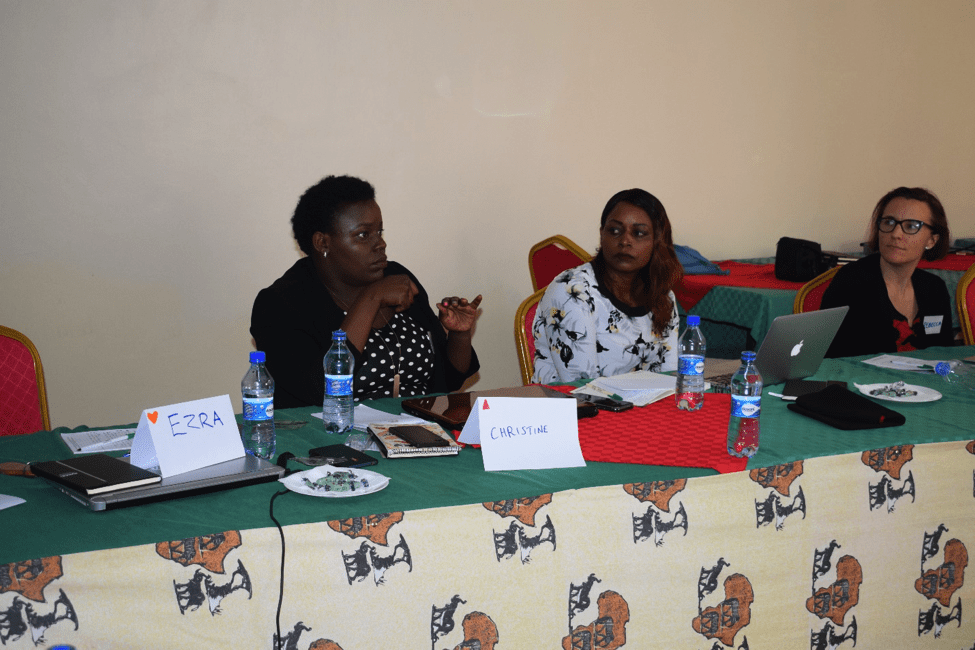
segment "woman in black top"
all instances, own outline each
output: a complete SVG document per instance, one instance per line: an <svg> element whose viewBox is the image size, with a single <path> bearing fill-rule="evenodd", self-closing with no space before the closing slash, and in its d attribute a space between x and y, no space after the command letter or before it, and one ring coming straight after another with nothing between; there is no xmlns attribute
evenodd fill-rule
<svg viewBox="0 0 975 650"><path fill-rule="evenodd" d="M306 257L298 260L283 276L258 294L253 307L250 330L258 348L266 353L268 370L276 382L275 406L281 408L322 404L324 392L323 357L329 349L333 330L343 329L355 360L353 394L356 399L418 395L456 390L480 367L470 341L481 295L471 301L458 297L443 298L437 305L439 316L432 311L426 292L413 274L399 264L387 260L382 217L372 185L358 178L329 176L304 192L291 219L295 238Z"/></svg>
<svg viewBox="0 0 975 650"><path fill-rule="evenodd" d="M822 297L821 309L846 305L850 308L826 356L836 357L915 350L933 346L953 346L951 300L944 282L933 274L916 268L921 259L936 260L946 256L951 238L944 209L936 196L926 189L900 187L885 195L874 209L870 247L876 253L840 268Z"/></svg>

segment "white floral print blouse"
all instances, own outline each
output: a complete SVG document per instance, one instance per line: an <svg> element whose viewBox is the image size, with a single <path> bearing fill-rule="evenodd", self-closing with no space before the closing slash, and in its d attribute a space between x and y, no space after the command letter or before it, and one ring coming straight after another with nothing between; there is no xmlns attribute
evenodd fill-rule
<svg viewBox="0 0 975 650"><path fill-rule="evenodd" d="M653 335L652 314L630 316L612 303L609 297L600 290L591 264L587 263L562 273L550 284L538 306L532 328L535 341L533 382L547 384L616 375L637 370L664 372L677 369L677 337L679 322L675 296L671 291L672 315L661 336Z"/></svg>

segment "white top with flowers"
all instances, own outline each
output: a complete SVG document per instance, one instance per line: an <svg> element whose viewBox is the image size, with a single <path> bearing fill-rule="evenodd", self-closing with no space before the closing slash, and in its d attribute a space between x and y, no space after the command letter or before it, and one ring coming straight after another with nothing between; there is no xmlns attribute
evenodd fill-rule
<svg viewBox="0 0 975 650"><path fill-rule="evenodd" d="M591 264L587 263L561 273L549 286L538 306L532 328L535 341L533 382L547 384L616 375L637 370L664 372L677 369L677 337L679 322L674 293L669 294L673 309L670 321L660 336L653 335L652 314L626 315L623 305L617 306L600 289ZM626 310L633 314L640 310Z"/></svg>

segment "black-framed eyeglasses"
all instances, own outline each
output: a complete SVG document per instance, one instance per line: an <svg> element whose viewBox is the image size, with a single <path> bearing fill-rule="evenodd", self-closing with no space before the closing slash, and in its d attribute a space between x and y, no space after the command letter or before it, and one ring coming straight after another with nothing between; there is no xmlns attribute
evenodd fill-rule
<svg viewBox="0 0 975 650"><path fill-rule="evenodd" d="M882 232L887 233L893 232L899 223L903 232L912 235L918 233L922 227L926 226L934 230L933 226L922 221L913 219L899 220L892 217L882 217L877 220L878 229Z"/></svg>

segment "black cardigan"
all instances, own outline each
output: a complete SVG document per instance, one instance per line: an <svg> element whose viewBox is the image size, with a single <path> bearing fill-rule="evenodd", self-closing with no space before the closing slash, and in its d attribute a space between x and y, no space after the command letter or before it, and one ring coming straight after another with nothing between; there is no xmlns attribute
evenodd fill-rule
<svg viewBox="0 0 975 650"><path fill-rule="evenodd" d="M848 305L850 309L827 353L827 357L838 357L897 352L896 345L899 335L893 324L895 320L905 321L905 317L896 310L890 300L880 267L880 255L876 253L843 267L837 272L823 296L820 309ZM906 342L918 349L934 346L954 346L952 323L951 301L945 283L935 275L916 268L911 278L918 307L918 320ZM940 333L926 333L924 326L925 317L932 319L941 318Z"/></svg>
<svg viewBox="0 0 975 650"><path fill-rule="evenodd" d="M317 276L311 259L306 257L298 260L284 275L258 294L253 305L250 330L258 349L266 352L266 365L275 382L275 408L322 405L324 393L323 359L331 345L332 332L340 327L345 315ZM427 294L415 276L404 267L394 262L389 262L384 275L408 275L419 291L406 313L430 333L435 355L432 393L443 393L459 389L466 379L479 370L479 362L473 349L470 368L463 373L455 369L446 357L447 336L437 316L431 308ZM350 349L359 368L361 352L350 344Z"/></svg>

